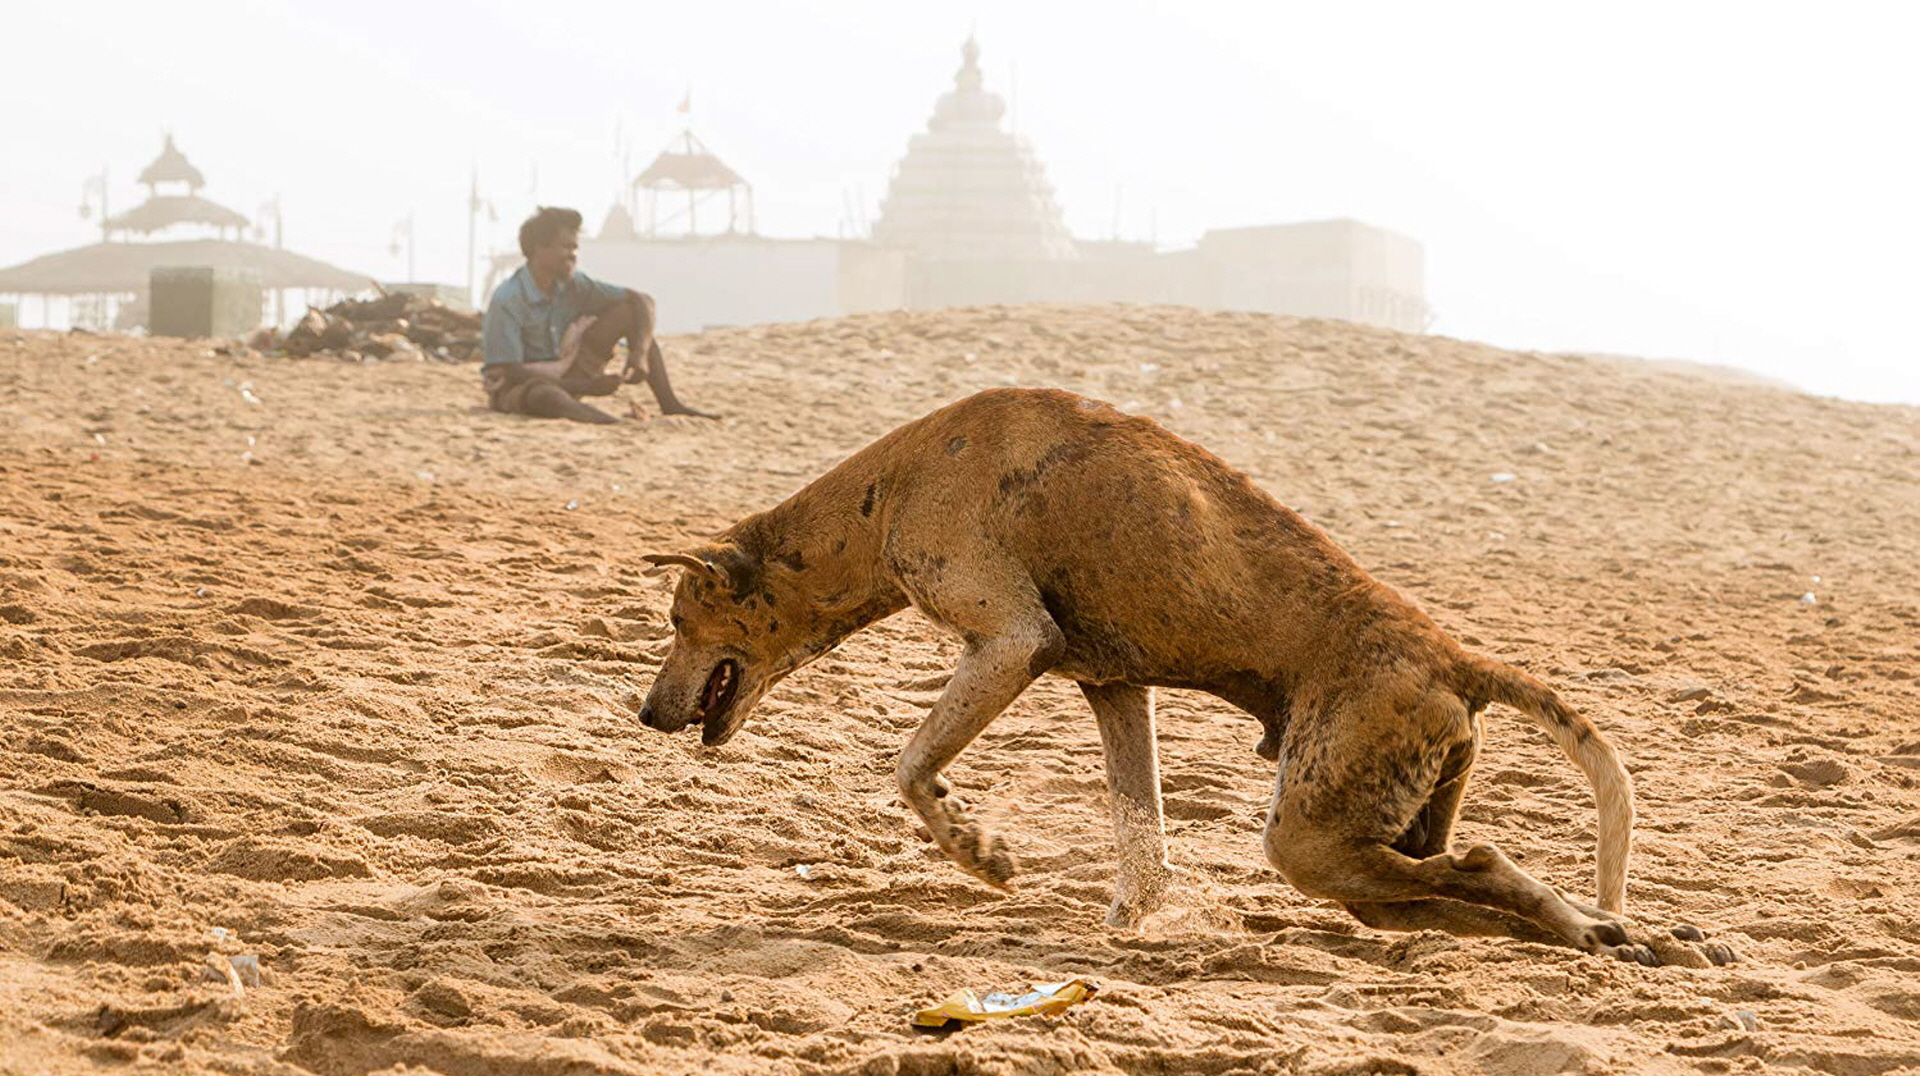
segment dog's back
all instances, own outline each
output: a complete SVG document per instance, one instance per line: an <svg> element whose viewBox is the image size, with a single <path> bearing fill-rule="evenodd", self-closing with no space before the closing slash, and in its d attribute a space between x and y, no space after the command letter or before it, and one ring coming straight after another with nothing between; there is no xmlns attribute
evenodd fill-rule
<svg viewBox="0 0 1920 1076"><path fill-rule="evenodd" d="M979 393L912 424L892 450L917 467L912 481L901 485L888 530L901 542L926 528L966 534L1019 563L1067 639L1059 670L1077 678L1192 687L1235 698L1262 683L1277 691L1307 661L1326 664L1328 638L1365 638L1369 629L1439 635L1427 619L1377 583L1317 529L1214 455L1147 420L1063 391L1009 389Z"/></svg>

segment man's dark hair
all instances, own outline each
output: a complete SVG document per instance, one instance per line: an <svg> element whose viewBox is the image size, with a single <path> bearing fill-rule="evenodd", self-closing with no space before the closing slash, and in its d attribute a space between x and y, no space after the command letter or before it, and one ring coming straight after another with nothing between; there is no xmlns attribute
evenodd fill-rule
<svg viewBox="0 0 1920 1076"><path fill-rule="evenodd" d="M535 250L555 240L567 232L577 232L582 228L583 220L581 213L574 209L557 207L538 207L534 215L526 220L519 229L519 246L524 256L530 258Z"/></svg>

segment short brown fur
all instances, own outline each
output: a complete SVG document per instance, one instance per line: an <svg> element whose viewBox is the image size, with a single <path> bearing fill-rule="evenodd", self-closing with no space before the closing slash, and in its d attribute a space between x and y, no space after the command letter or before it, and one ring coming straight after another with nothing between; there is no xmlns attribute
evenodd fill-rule
<svg viewBox="0 0 1920 1076"><path fill-rule="evenodd" d="M1264 840L1268 860L1303 893L1338 901L1371 926L1550 939L1640 962L1722 960L1725 947L1696 950L1620 920L1633 805L1629 779L1604 736L1536 679L1463 649L1418 609L1367 574L1321 532L1215 456L1144 419L1060 390L988 390L893 430L772 510L745 518L707 547L648 559L686 568L674 601L675 640L640 715L646 725L671 731L699 721L708 744L727 740L767 688L859 628L911 604L966 643L948 686L901 756L898 786L944 852L972 874L1003 888L1016 871L1004 842L972 821L939 774L1039 674L1078 681L1096 716L1106 761L1120 864L1110 923L1129 927L1160 904L1168 887L1151 688L1209 691L1260 720L1259 754L1279 764ZM1592 783L1600 809L1599 909L1577 904L1521 871L1489 844L1450 851L1450 832L1480 738L1479 710L1492 701L1521 709L1550 733Z"/></svg>

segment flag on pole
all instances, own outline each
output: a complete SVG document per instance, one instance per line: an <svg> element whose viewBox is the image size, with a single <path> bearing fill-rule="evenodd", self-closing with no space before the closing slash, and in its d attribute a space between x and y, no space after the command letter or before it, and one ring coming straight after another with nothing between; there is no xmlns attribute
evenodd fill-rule
<svg viewBox="0 0 1920 1076"><path fill-rule="evenodd" d="M690 100L691 94L689 85L676 109L677 114L685 115L690 113Z"/></svg>

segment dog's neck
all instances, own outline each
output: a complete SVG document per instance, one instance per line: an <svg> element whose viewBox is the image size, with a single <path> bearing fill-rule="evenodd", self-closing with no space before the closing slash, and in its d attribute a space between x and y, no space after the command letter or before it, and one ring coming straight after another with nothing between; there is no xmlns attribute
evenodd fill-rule
<svg viewBox="0 0 1920 1076"><path fill-rule="evenodd" d="M856 456L757 518L752 524L767 547L765 556L796 572L804 588L817 602L823 648L829 648L850 633L905 607L907 598L892 581L884 567L884 514L880 505L882 478L879 468Z"/></svg>

